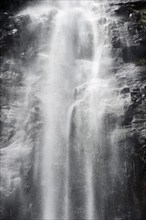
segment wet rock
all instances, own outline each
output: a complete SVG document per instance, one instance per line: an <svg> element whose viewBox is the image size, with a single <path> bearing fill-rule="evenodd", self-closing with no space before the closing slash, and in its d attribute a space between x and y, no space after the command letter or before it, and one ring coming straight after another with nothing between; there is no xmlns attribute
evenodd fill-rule
<svg viewBox="0 0 146 220"><path fill-rule="evenodd" d="M30 16L28 15L20 15L16 17L14 17L14 21L17 28L21 28L22 30L22 28L27 26L30 22Z"/></svg>
<svg viewBox="0 0 146 220"><path fill-rule="evenodd" d="M122 122L122 126L124 126L131 125L131 121L132 122L135 110L135 105L133 104L129 106L125 112L123 118Z"/></svg>
<svg viewBox="0 0 146 220"><path fill-rule="evenodd" d="M16 40L19 36L18 31L15 27L15 25L13 21L14 20L9 17L11 16L7 17L9 16L2 16L0 19L1 28L0 29L0 37L1 35L0 40L1 40L0 45L0 51L1 55L4 54L9 51L10 47L11 47L13 43L14 45L14 40Z"/></svg>
<svg viewBox="0 0 146 220"><path fill-rule="evenodd" d="M134 21L135 22L139 22L139 21L141 18L141 12L137 11L133 11L129 16L129 17L132 22Z"/></svg>
<svg viewBox="0 0 146 220"><path fill-rule="evenodd" d="M113 36L112 40L112 44L113 48L121 48L122 47L122 43L120 39L118 37L114 36Z"/></svg>
<svg viewBox="0 0 146 220"><path fill-rule="evenodd" d="M2 123L1 121L1 134L0 138L1 144L1 148L6 147L8 143L9 140L10 142L10 140L14 135L14 128L11 124L11 127L10 124Z"/></svg>
<svg viewBox="0 0 146 220"><path fill-rule="evenodd" d="M120 93L121 91L121 95L122 94L130 93L130 88L128 87L124 87L126 88L121 89Z"/></svg>
<svg viewBox="0 0 146 220"><path fill-rule="evenodd" d="M0 208L0 218L3 219L7 219L8 217L8 215L5 207L1 205Z"/></svg>
<svg viewBox="0 0 146 220"><path fill-rule="evenodd" d="M1 200L3 215L4 218L1 219L7 220L11 219L12 220L18 219L19 215L20 208L21 206L20 195L20 191L17 187L17 189L9 195L5 196L7 195L1 194Z"/></svg>
<svg viewBox="0 0 146 220"><path fill-rule="evenodd" d="M16 56L19 56L20 44L20 36L22 32L23 31L27 31L27 26L30 21L29 16L22 16L16 17L9 13L8 14L6 13L0 12L0 52L1 56L7 56L12 54ZM23 49L22 47L21 50Z"/></svg>
<svg viewBox="0 0 146 220"><path fill-rule="evenodd" d="M33 0L27 0L29 1L21 0L10 0L4 1L6 0L1 0L0 3L0 10L3 11L13 11L13 12L18 10L25 6L26 4L30 4Z"/></svg>
<svg viewBox="0 0 146 220"><path fill-rule="evenodd" d="M133 10L134 8L134 10L138 9L136 10L141 9L142 9L146 7L146 3L145 0L117 0L115 4L112 5L117 5L119 7L119 11L121 8L128 7L126 8L131 8Z"/></svg>
<svg viewBox="0 0 146 220"><path fill-rule="evenodd" d="M132 13L132 11L127 5L123 4L122 6L121 4L119 8L115 10L115 14L119 16L123 16L128 18L130 13Z"/></svg>
<svg viewBox="0 0 146 220"><path fill-rule="evenodd" d="M145 98L146 96L146 85L144 85L146 84L142 85L141 89L142 97Z"/></svg>
<svg viewBox="0 0 146 220"><path fill-rule="evenodd" d="M142 95L140 89L141 88L136 87L131 91L130 95L131 93L131 101L134 103L139 103L139 105L142 101Z"/></svg>
<svg viewBox="0 0 146 220"><path fill-rule="evenodd" d="M115 48L119 49L118 48L118 45L121 51L122 49L122 53L121 53L123 61L126 62L145 63L140 61L145 59L146 55L146 34L145 21L144 8L146 5L146 3L142 1L127 1L123 3L121 3L123 2L115 4L119 6L120 7L116 10L116 14L121 16L120 20L123 22L122 27L123 25L127 29L126 34L126 39L121 43L124 43L120 45L120 43L118 40L119 39L120 40L121 36L117 37L119 38L115 41ZM116 44L116 42L119 42L118 44ZM128 44L127 42L128 39ZM114 48L114 43L113 46Z"/></svg>
<svg viewBox="0 0 146 220"><path fill-rule="evenodd" d="M145 47L142 45L131 45L133 46L129 46L122 49L122 54L124 62L136 62L138 60L144 58L142 57L146 57L146 47Z"/></svg>

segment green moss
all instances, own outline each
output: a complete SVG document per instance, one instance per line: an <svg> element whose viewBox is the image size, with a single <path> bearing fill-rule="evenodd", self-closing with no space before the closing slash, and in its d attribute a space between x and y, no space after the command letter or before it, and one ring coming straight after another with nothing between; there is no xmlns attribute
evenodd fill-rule
<svg viewBox="0 0 146 220"><path fill-rule="evenodd" d="M143 58L139 60L138 59L137 65L140 66L145 66L146 64L146 57L144 58Z"/></svg>

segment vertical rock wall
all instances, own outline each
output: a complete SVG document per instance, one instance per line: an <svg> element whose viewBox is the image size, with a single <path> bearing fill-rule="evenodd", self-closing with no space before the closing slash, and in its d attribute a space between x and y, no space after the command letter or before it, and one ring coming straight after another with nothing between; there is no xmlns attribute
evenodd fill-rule
<svg viewBox="0 0 146 220"><path fill-rule="evenodd" d="M127 140L131 139L132 146L135 146L131 153L131 157L134 157L134 163L136 175L136 186L135 190L141 202L141 209L143 210L142 219L146 219L146 1L126 1L126 3L122 3L115 5L115 12L114 16L118 19L117 26L118 27L114 26L113 43L113 54L118 53L118 59L119 67L117 72L116 70L116 75L119 80L119 83L121 87L121 94L126 101L127 97L130 101L125 105L125 109L123 109L122 122L122 127L127 130Z"/></svg>

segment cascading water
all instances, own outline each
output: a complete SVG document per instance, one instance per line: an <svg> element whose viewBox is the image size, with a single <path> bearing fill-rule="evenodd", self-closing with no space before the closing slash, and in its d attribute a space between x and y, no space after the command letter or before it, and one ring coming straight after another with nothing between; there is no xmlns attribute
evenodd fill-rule
<svg viewBox="0 0 146 220"><path fill-rule="evenodd" d="M126 182L122 165L122 156L120 142L120 136L124 134L120 131L118 118L121 114L123 103L122 99L118 95L118 91L116 77L112 74L113 62L110 38L110 26L113 21L108 9L108 1L76 1L72 0L64 1L44 1L28 8L19 13L17 16L29 15L30 19L28 30L31 31L36 29L36 44L30 46L30 51L35 48L35 57L23 71L25 84L27 92L25 99L25 107L28 108L32 105L31 101L32 94L39 102L42 123L41 130L41 144L37 147L42 154L35 159L35 165L36 169L40 166L41 196L41 219L46 220L75 220L79 219L90 220L110 220L131 219L131 209L127 207L128 203L128 197L126 189ZM37 180L37 173L34 179Z"/></svg>
<svg viewBox="0 0 146 220"><path fill-rule="evenodd" d="M39 80L38 90L35 95L41 100L41 107L44 120L43 127L41 182L42 182L42 218L46 220L67 219L107 219L108 214L111 218L115 216L109 213L110 193L114 192L115 182L119 171L118 166L118 151L115 144L114 149L111 142L113 137L110 132L110 123L106 122L108 115L118 111L118 106L116 102L116 97L114 93L114 81L112 77L107 74L112 63L110 55L110 43L108 33L108 16L105 9L107 2L83 1L51 1L26 10L21 13L29 14L31 21L31 29L38 24L44 26L38 36L38 43L37 47L38 53L35 63L30 68L31 77L36 78L35 74L38 69L42 72Z"/></svg>

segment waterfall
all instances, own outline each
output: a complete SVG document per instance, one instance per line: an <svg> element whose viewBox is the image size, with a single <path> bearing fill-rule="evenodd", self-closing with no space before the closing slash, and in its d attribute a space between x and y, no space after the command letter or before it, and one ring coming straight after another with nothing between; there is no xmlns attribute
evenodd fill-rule
<svg viewBox="0 0 146 220"><path fill-rule="evenodd" d="M27 75L36 78L36 73L40 71L37 88L35 95L41 102L41 109L43 117L43 124L41 176L42 200L42 217L44 220L69 219L105 219L106 202L108 205L108 195L113 189L112 179L116 177L118 170L112 170L113 163L118 163L117 158L110 158L110 154L116 150L111 147L110 123L105 122L107 116L117 111L116 97L114 93L114 89L115 83L113 77L108 72L112 63L110 43L110 39L108 35L109 15L106 11L107 2L89 1L47 1L21 11L21 15L27 14L31 17L30 29L36 27L37 25L41 27L41 32L38 32L37 56L34 62L29 68L29 74L25 74L27 82L31 88Z"/></svg>
<svg viewBox="0 0 146 220"><path fill-rule="evenodd" d="M36 100L37 107L41 116L41 127L35 138L40 137L40 142L34 141L34 147L36 147L34 166L34 180L36 182L39 174L41 210L41 220L131 220L131 211L133 207L128 208L128 190L126 187L126 177L127 161L123 157L125 150L122 146L122 137L125 137L125 131L121 130L120 118L124 102L120 95L116 77L113 72L116 63L112 53L111 36L111 27L115 21L109 9L109 1L91 0L87 1L81 0L53 0L51 1L39 1L35 4L28 7L21 11L16 17L29 16L29 23L27 27L29 37L27 38L28 44L31 37L31 33L35 33L33 42L28 49L27 53L32 54L32 58L28 63L23 66L23 78L26 91L24 99L24 109L28 109L35 105L33 99ZM22 145L25 152L30 143L30 137L27 137L27 141L24 145L24 134L27 126L23 126L18 133L18 145ZM27 115L26 124L31 124L31 115L30 111L26 111L25 116ZM23 115L18 113L20 119Z"/></svg>

